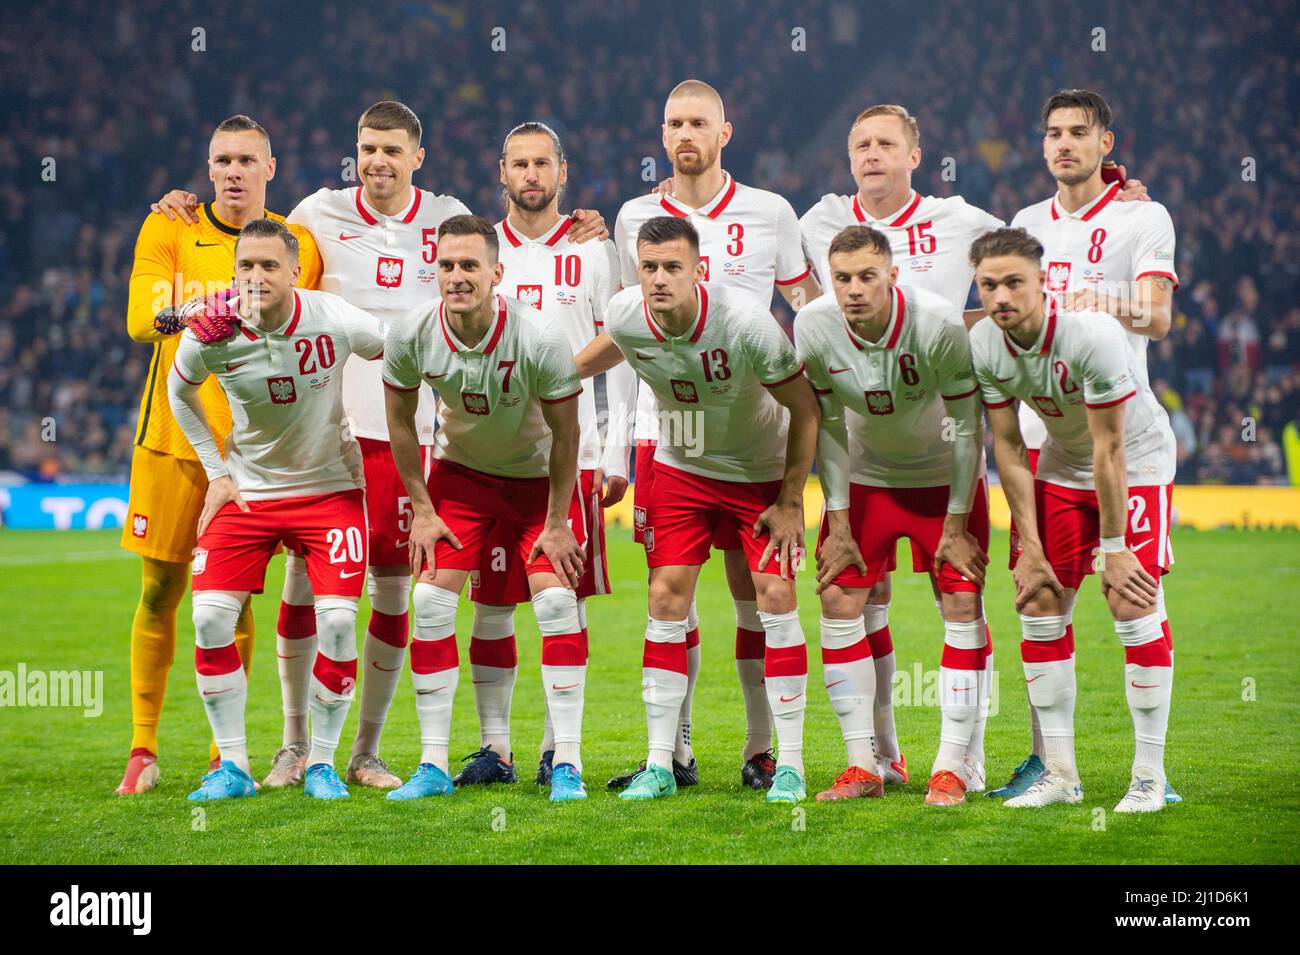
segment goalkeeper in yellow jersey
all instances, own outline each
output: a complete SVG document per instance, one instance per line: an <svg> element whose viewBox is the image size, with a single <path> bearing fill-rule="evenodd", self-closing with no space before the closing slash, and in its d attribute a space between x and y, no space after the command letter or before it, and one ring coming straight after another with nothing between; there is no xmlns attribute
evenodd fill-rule
<svg viewBox="0 0 1300 955"><path fill-rule="evenodd" d="M155 787L159 778L158 726L169 672L175 653L177 608L184 593L207 486L204 470L173 416L168 401L167 382L180 337L155 328L155 316L165 308L230 287L234 272L234 244L242 226L257 218L285 219L265 210L266 185L277 169L266 131L252 119L238 114L218 124L210 140L208 166L215 193L197 212L197 222L172 221L160 214L150 214L139 231L130 281L127 326L131 339L154 346L142 396L132 461L128 511L121 546L142 556L142 590L131 629L131 682L133 731L130 756L117 794L141 793ZM215 437L223 447L232 426L227 400L214 375L200 389L199 396ZM317 288L321 272L320 255L310 233L296 225L290 227L300 243L301 288ZM246 604L237 625L236 642L245 670L250 665L254 622Z"/></svg>

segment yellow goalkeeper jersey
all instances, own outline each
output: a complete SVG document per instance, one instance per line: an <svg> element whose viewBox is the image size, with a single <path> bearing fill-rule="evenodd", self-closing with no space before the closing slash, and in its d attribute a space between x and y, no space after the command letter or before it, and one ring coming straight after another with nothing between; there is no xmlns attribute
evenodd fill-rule
<svg viewBox="0 0 1300 955"><path fill-rule="evenodd" d="M222 221L209 201L197 210L198 222L191 225L156 213L145 219L138 236L129 288L127 331L134 340L153 343L153 351L140 405L135 444L154 451L196 461L197 457L174 418L169 405L167 381L179 342L179 335L163 336L153 327L154 316L164 308L232 286L234 271L234 246L240 230ZM215 375L199 388L199 396L219 447L223 448L232 426L228 402ZM322 271L322 260L311 233L299 225L288 225L299 241L301 273L298 287L317 289ZM285 217L268 212L267 217L283 222Z"/></svg>

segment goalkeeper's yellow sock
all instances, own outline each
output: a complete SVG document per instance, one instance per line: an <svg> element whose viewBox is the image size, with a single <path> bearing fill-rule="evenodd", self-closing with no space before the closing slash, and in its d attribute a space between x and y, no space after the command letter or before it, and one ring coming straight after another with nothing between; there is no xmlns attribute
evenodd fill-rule
<svg viewBox="0 0 1300 955"><path fill-rule="evenodd" d="M145 749L156 755L158 751L158 725L163 706L168 674L175 655L176 633L176 613L187 583L187 565L143 557L141 594L131 629L131 648L132 750Z"/></svg>
<svg viewBox="0 0 1300 955"><path fill-rule="evenodd" d="M246 602L241 612L236 625L235 642L246 676L250 671L254 640L254 625L251 596ZM220 752L214 739L210 743L209 762L219 760Z"/></svg>

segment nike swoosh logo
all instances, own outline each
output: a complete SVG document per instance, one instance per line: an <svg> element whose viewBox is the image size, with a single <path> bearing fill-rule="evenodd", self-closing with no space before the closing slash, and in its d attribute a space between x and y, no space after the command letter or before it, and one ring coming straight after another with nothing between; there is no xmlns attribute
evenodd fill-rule
<svg viewBox="0 0 1300 955"><path fill-rule="evenodd" d="M996 381L1003 383L1013 380L1015 375L1004 378L995 376Z"/></svg>
<svg viewBox="0 0 1300 955"><path fill-rule="evenodd" d="M301 655L286 655L277 653L277 657L280 659L296 659Z"/></svg>
<svg viewBox="0 0 1300 955"><path fill-rule="evenodd" d="M222 243L204 243L198 240L195 241L195 246L200 248L207 247L219 247Z"/></svg>
<svg viewBox="0 0 1300 955"><path fill-rule="evenodd" d="M1144 689L1147 688L1157 688L1160 686L1159 684L1145 685L1138 684L1131 681L1130 685L1134 688Z"/></svg>
<svg viewBox="0 0 1300 955"><path fill-rule="evenodd" d="M1143 547L1152 542L1152 539L1148 539L1135 545L1129 548L1131 552L1135 553Z"/></svg>
<svg viewBox="0 0 1300 955"><path fill-rule="evenodd" d="M448 373L444 373L436 375L425 373L424 377L430 380L436 380L447 377Z"/></svg>
<svg viewBox="0 0 1300 955"><path fill-rule="evenodd" d="M349 579L358 575L365 572L363 571L356 571L354 572L340 572L340 579Z"/></svg>
<svg viewBox="0 0 1300 955"><path fill-rule="evenodd" d="M342 241L346 241L361 237L364 234L350 235L346 235L341 232L338 238Z"/></svg>
<svg viewBox="0 0 1300 955"><path fill-rule="evenodd" d="M1026 680L1026 684L1031 683L1041 678L1046 675L1041 673L1031 678Z"/></svg>
<svg viewBox="0 0 1300 955"><path fill-rule="evenodd" d="M401 669L401 665L390 668L381 666L377 661L372 661L372 666L376 669L387 672L394 672Z"/></svg>
<svg viewBox="0 0 1300 955"><path fill-rule="evenodd" d="M847 682L847 677L846 679L842 679L826 685L826 689L829 689L833 687L841 684Z"/></svg>
<svg viewBox="0 0 1300 955"><path fill-rule="evenodd" d="M552 689L557 691L570 689L578 686L581 684L577 683L561 686L554 683L552 685Z"/></svg>
<svg viewBox="0 0 1300 955"><path fill-rule="evenodd" d="M395 544L396 547L403 547L408 545L409 539L405 540L397 541Z"/></svg>
<svg viewBox="0 0 1300 955"><path fill-rule="evenodd" d="M838 369L833 367L828 369L829 373L833 375L851 371L851 368L840 368Z"/></svg>
<svg viewBox="0 0 1300 955"><path fill-rule="evenodd" d="M219 690L204 690L203 693L204 696L214 695L218 695L227 692L234 688L226 688Z"/></svg>
<svg viewBox="0 0 1300 955"><path fill-rule="evenodd" d="M439 692L447 687L441 687L430 689L423 689L417 690L417 695L427 695Z"/></svg>
<svg viewBox="0 0 1300 955"><path fill-rule="evenodd" d="M247 361L233 364L224 364L225 371L230 372L244 366L248 363Z"/></svg>
<svg viewBox="0 0 1300 955"><path fill-rule="evenodd" d="M342 701L341 699L329 700L323 698L318 694L313 694L315 699L326 705L333 705Z"/></svg>
<svg viewBox="0 0 1300 955"><path fill-rule="evenodd" d="M655 356L651 355L644 355L639 352L634 351L635 357L641 360L645 361L654 360Z"/></svg>
<svg viewBox="0 0 1300 955"><path fill-rule="evenodd" d="M790 702L796 700L804 694L800 693L802 694L797 694L791 697L787 697L783 695L779 697L780 702Z"/></svg>
<svg viewBox="0 0 1300 955"><path fill-rule="evenodd" d="M474 680L472 685L477 685L492 684L500 682L499 680Z"/></svg>

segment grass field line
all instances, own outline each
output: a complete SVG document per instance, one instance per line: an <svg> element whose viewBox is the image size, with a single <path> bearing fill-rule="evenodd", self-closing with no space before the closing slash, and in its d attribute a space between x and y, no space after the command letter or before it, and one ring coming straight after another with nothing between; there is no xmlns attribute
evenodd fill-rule
<svg viewBox="0 0 1300 955"><path fill-rule="evenodd" d="M0 566L24 566L58 564L81 562L93 562L109 560L133 558L137 556L120 548L110 550L79 551L63 553L0 554Z"/></svg>

